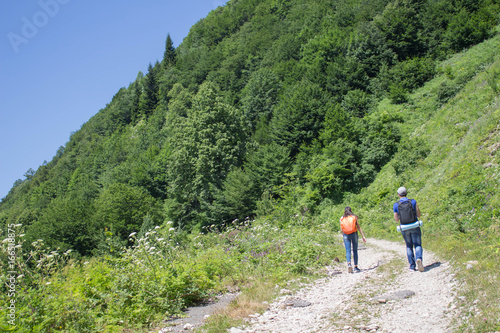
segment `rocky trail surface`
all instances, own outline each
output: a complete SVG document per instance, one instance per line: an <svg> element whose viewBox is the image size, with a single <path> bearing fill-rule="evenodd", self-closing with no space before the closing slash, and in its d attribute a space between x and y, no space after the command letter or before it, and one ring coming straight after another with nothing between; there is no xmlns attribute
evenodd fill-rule
<svg viewBox="0 0 500 333"><path fill-rule="evenodd" d="M263 314L252 315L244 326L230 328L230 333L280 332L284 333L303 332L434 332L452 332L452 319L457 309L452 304L456 284L449 264L441 261L424 247L424 272L409 271L404 243L372 239L368 239L366 245L360 244L359 255L359 265L362 272L349 274L344 264L329 268L328 276L304 287L293 294L285 289L281 291L282 296L275 300ZM194 322L184 327L180 325L176 327L176 331L192 329L201 324Z"/></svg>

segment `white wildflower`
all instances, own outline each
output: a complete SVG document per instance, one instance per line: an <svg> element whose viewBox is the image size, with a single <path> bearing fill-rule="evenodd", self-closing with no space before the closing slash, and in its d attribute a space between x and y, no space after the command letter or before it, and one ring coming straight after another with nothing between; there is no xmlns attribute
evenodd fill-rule
<svg viewBox="0 0 500 333"><path fill-rule="evenodd" d="M168 221L167 224L168 225L173 224L173 222L172 221Z"/></svg>
<svg viewBox="0 0 500 333"><path fill-rule="evenodd" d="M155 229L159 229L161 227L157 226L156 225Z"/></svg>
<svg viewBox="0 0 500 333"><path fill-rule="evenodd" d="M175 231L175 228L170 228L169 231Z"/></svg>
<svg viewBox="0 0 500 333"><path fill-rule="evenodd" d="M51 283L52 282L47 282L46 285L50 285Z"/></svg>
<svg viewBox="0 0 500 333"><path fill-rule="evenodd" d="M137 234L137 232L134 232L130 234L129 237L131 237Z"/></svg>

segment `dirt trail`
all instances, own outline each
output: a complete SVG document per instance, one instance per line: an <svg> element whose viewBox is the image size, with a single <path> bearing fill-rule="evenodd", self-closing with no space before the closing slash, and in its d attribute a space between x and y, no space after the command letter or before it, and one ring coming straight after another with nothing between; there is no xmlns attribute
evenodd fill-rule
<svg viewBox="0 0 500 333"><path fill-rule="evenodd" d="M409 271L404 242L393 242L368 238L366 245L359 244L359 267L363 270L359 273L348 274L344 263L333 267L328 267L328 276L306 286L292 295L283 290L283 295L270 305L268 310L262 314L251 315L245 326L230 328L229 333L258 333L263 332L286 333L325 332L411 332L440 333L454 331L451 327L455 309L452 305L455 283L450 265L446 262L441 261L432 253L424 248L424 272ZM165 328L159 332L185 331L197 328L203 323L202 317L212 313L210 308L195 310L203 312L185 319L175 327Z"/></svg>
<svg viewBox="0 0 500 333"><path fill-rule="evenodd" d="M409 271L407 263L404 244L374 239L368 239L366 246L360 246L359 258L360 273L349 274L343 265L330 270L329 277L319 280L314 284L299 291L293 295L283 296L271 304L268 311L251 319L246 327L232 328L230 332L287 332L399 332L451 332L451 321L454 307L450 307L453 297L454 280L449 264L437 259L431 252L424 250L424 272Z"/></svg>

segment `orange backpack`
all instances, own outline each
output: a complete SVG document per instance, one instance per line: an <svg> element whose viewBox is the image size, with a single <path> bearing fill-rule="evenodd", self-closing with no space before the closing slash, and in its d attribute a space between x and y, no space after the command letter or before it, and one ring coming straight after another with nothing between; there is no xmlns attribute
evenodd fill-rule
<svg viewBox="0 0 500 333"><path fill-rule="evenodd" d="M342 232L347 235L353 233L357 231L356 223L357 221L357 217L353 215L351 215L344 218L343 216L340 220L340 223Z"/></svg>

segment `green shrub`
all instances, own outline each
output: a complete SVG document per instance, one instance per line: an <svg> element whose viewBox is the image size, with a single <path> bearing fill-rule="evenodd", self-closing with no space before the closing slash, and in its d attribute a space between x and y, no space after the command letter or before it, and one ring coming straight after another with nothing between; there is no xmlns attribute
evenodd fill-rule
<svg viewBox="0 0 500 333"><path fill-rule="evenodd" d="M402 104L408 101L408 91L400 84L391 84L389 87L389 92L388 96L394 104Z"/></svg>
<svg viewBox="0 0 500 333"><path fill-rule="evenodd" d="M417 165L418 162L423 160L431 151L426 142L420 139L417 138L409 140L404 140L400 143L397 155L392 162L393 167L397 174L401 174Z"/></svg>
<svg viewBox="0 0 500 333"><path fill-rule="evenodd" d="M441 104L443 104L456 95L460 88L459 86L458 86L454 83L448 80L441 82L436 92L437 101Z"/></svg>

